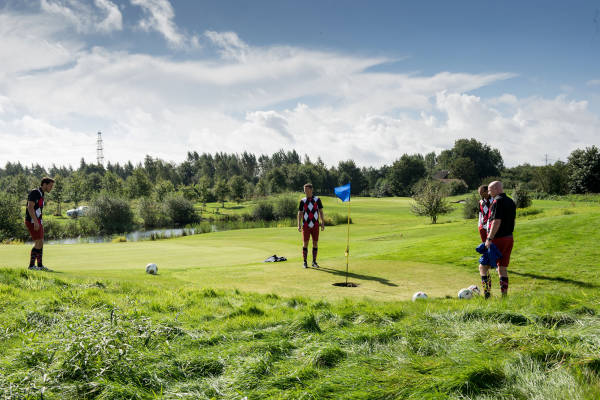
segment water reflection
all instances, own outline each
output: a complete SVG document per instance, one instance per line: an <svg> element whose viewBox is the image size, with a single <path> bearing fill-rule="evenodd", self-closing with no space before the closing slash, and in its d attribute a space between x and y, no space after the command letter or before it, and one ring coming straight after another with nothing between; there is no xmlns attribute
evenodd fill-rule
<svg viewBox="0 0 600 400"><path fill-rule="evenodd" d="M125 237L128 242L134 242L143 240L162 239L179 237L196 234L196 228L173 228L171 229L157 229L144 231L140 230L118 235L104 236L95 236L57 239L45 241L45 244L68 244L91 243L104 243L111 242L115 239L121 237ZM215 225L211 225L211 231L216 232L217 230Z"/></svg>

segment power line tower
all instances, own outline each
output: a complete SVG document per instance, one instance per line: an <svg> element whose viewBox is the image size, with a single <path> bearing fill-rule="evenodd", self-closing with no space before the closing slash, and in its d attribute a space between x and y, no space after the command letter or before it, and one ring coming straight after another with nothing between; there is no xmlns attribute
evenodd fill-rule
<svg viewBox="0 0 600 400"><path fill-rule="evenodd" d="M103 143L102 138L100 130L97 134L97 164L99 165L103 165L104 160L103 153Z"/></svg>

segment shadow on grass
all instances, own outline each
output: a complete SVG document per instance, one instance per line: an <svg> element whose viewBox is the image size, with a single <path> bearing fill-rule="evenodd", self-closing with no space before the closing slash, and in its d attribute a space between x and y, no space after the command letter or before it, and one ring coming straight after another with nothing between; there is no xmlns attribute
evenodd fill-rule
<svg viewBox="0 0 600 400"><path fill-rule="evenodd" d="M580 281L556 276L548 276L536 274L519 272L509 271L510 274L532 278L536 279L552 281L561 282L563 283L575 285L579 287L588 288L596 288L600 287L600 286L589 282Z"/></svg>
<svg viewBox="0 0 600 400"><path fill-rule="evenodd" d="M348 272L348 278L352 278L371 281L376 281L384 285L389 286L397 287L398 285L394 283L389 281L388 279L374 276L359 274ZM330 268L324 267L315 268L314 269L329 273L335 275L342 276L346 277L346 272Z"/></svg>

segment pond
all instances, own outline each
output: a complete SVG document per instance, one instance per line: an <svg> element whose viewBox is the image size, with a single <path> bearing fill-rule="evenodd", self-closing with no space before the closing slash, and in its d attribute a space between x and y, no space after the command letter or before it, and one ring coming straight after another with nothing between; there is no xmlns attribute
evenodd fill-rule
<svg viewBox="0 0 600 400"><path fill-rule="evenodd" d="M140 230L118 235L100 236L94 236L70 238L47 240L44 244L68 244L91 243L105 243L112 242L115 238L124 237L127 242L133 242L145 240L160 239L180 237L183 236L192 235L196 233L196 228L169 228L167 229ZM213 232L217 231L216 225L211 225L211 231Z"/></svg>

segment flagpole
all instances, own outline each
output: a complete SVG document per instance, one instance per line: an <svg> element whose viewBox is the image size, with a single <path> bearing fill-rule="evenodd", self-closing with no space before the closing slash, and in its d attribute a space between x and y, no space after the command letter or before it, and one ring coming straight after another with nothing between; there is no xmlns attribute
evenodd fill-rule
<svg viewBox="0 0 600 400"><path fill-rule="evenodd" d="M348 211L347 230L347 238L346 257L346 287L348 284L348 276L349 256L349 241L350 221L350 199L348 202Z"/></svg>

